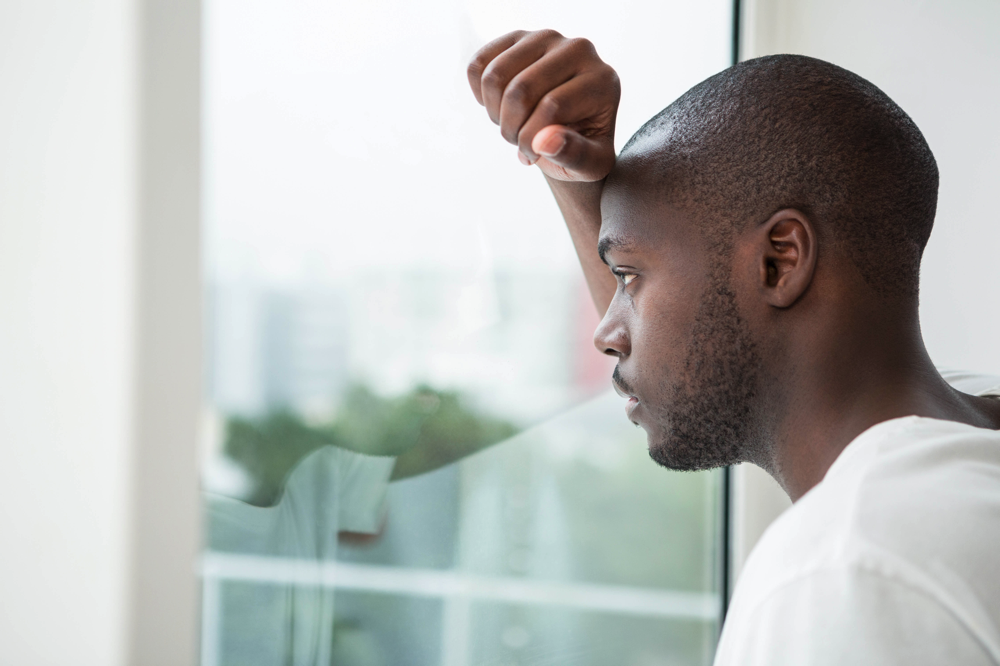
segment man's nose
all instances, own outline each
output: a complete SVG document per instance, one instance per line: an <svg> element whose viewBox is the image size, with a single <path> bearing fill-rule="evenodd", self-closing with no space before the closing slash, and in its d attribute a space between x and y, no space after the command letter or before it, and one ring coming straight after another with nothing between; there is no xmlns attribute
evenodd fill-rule
<svg viewBox="0 0 1000 666"><path fill-rule="evenodd" d="M615 298L612 302L594 334L594 345L601 353L620 358L630 355L630 340L620 308L616 306Z"/></svg>

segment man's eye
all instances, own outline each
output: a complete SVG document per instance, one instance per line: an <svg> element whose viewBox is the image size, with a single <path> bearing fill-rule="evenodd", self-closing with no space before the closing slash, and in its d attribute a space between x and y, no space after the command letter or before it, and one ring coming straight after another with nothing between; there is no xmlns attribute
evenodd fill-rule
<svg viewBox="0 0 1000 666"><path fill-rule="evenodd" d="M622 269L614 266L611 271L622 283L626 287L634 280L638 277L638 274L628 272L627 269Z"/></svg>

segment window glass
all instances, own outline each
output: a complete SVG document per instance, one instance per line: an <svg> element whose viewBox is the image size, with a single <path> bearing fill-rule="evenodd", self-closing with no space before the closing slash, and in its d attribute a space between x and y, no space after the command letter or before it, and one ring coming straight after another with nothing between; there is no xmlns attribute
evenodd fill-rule
<svg viewBox="0 0 1000 666"><path fill-rule="evenodd" d="M668 473L649 460L643 432L627 423L621 401L608 390L613 361L598 354L590 341L598 320L557 209L538 170L524 167L469 92L464 66L481 44L511 29L547 26L592 40L621 77L623 89L617 141L619 149L638 126L686 89L729 63L730 2L495 2L458 0L337 2L254 0L206 0L204 20L204 186L208 372L204 469L206 538L203 560L202 665L278 665L662 664L711 662L720 616L721 475Z"/></svg>

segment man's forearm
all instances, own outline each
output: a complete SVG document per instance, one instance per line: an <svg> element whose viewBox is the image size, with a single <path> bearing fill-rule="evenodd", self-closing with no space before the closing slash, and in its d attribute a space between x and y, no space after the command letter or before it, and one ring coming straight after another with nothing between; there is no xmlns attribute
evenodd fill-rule
<svg viewBox="0 0 1000 666"><path fill-rule="evenodd" d="M601 223L600 199L603 182L572 182L556 180L545 176L562 213L581 264L588 287L599 315L603 317L613 297L617 287L616 280L598 255L597 246Z"/></svg>

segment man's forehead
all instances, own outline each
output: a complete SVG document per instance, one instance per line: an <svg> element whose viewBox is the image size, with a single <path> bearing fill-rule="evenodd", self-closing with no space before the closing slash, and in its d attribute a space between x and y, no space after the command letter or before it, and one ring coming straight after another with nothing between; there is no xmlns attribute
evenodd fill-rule
<svg viewBox="0 0 1000 666"><path fill-rule="evenodd" d="M661 216L657 199L651 189L634 180L625 181L618 179L607 183L602 194L601 203L601 211L602 219L600 235L600 241L607 250L615 249L619 250L634 249L647 243L652 232L658 231L653 227L659 226L656 222Z"/></svg>
<svg viewBox="0 0 1000 666"><path fill-rule="evenodd" d="M610 177L603 188L600 205L602 220L602 237L605 233L626 239L636 234L636 221L648 216L653 198L648 190L637 179L620 176L614 179Z"/></svg>
<svg viewBox="0 0 1000 666"><path fill-rule="evenodd" d="M613 251L633 253L668 246L687 245L697 239L693 220L676 207L663 200L662 193L656 188L637 180L624 181L617 179L609 182L602 194L601 205L602 221L599 238L599 251L602 257Z"/></svg>
<svg viewBox="0 0 1000 666"><path fill-rule="evenodd" d="M598 251L602 259L607 263L606 254L613 252L619 254L641 252L657 244L663 230L656 229L655 219L639 210L617 210L609 214L602 216L602 220L598 243Z"/></svg>
<svg viewBox="0 0 1000 666"><path fill-rule="evenodd" d="M655 211L663 203L662 188L658 186L654 162L645 155L636 155L631 150L628 155L621 157L608 177L602 190L601 203L602 218L606 221L630 220L641 214L647 216Z"/></svg>

